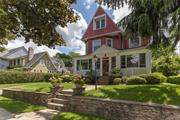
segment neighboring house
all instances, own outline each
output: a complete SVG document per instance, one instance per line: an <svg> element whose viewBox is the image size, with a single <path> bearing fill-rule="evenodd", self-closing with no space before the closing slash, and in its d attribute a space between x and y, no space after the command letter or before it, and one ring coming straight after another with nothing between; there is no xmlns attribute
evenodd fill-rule
<svg viewBox="0 0 180 120"><path fill-rule="evenodd" d="M129 39L126 37L122 35L122 32L118 27L112 20L105 12L101 7L99 7L96 12L85 33L82 39L82 41L84 41L86 45L86 55L74 58L74 73L77 73L85 75L86 72L92 69L95 70L95 65L94 56L96 55L98 59L96 63L97 72L98 76L107 76L113 68L121 68L123 75L134 75L139 74L150 73L151 71L151 51L147 49L146 49L149 43L149 39L148 39L144 37L138 37L135 39Z"/></svg>
<svg viewBox="0 0 180 120"><path fill-rule="evenodd" d="M27 51L25 47L21 47L13 49L0 53L0 69L3 70L10 68L14 68L19 67L25 68L29 71L34 72L43 72L45 73L62 72L63 67L64 69L64 65L63 61L59 60L59 61L54 59L56 58L51 58L47 52L42 52L34 54L34 52L33 48L30 47Z"/></svg>

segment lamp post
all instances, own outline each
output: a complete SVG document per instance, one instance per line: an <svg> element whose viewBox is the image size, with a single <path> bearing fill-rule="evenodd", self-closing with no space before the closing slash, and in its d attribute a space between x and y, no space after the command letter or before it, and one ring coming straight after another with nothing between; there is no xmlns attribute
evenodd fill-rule
<svg viewBox="0 0 180 120"><path fill-rule="evenodd" d="M97 66L97 59L98 61L97 55L94 55L93 58L94 58L95 68L95 90L97 90L97 76L96 72Z"/></svg>

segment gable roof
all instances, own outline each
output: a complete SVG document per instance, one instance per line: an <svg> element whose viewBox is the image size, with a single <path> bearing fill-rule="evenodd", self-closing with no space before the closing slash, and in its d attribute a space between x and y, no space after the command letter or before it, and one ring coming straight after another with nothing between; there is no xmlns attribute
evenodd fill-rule
<svg viewBox="0 0 180 120"><path fill-rule="evenodd" d="M27 56L28 52L24 46L20 47L13 49L5 51L1 53L0 52L0 57L6 59L11 59L20 57L25 56Z"/></svg>
<svg viewBox="0 0 180 120"><path fill-rule="evenodd" d="M23 67L27 68L31 68L37 61L38 63L38 59L39 60L45 55L46 55L50 58L49 59L54 67L56 69L57 69L54 63L51 58L47 52L43 52L35 54L34 54L33 58Z"/></svg>
<svg viewBox="0 0 180 120"><path fill-rule="evenodd" d="M94 37L98 36L98 37L102 35L102 36L106 34L114 33L118 32L116 33L120 33L121 32L119 28L118 27L114 22L107 14L101 6L99 6L98 9L97 9L95 14L88 27L82 38L82 40L86 40L91 38L92 39ZM93 29L93 22L95 17L100 16L102 15L105 15L106 19L106 27L102 29L94 30Z"/></svg>

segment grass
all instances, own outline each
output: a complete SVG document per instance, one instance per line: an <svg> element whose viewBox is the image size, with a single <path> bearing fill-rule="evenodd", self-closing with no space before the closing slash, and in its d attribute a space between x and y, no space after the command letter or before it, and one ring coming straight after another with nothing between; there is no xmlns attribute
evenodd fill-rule
<svg viewBox="0 0 180 120"><path fill-rule="evenodd" d="M94 116L90 115L92 116L88 115L85 115L76 113L66 112L62 112L60 113L52 119L55 120L105 120L105 119L98 117Z"/></svg>
<svg viewBox="0 0 180 120"><path fill-rule="evenodd" d="M0 84L0 89L4 88L17 89L27 91L43 92L50 92L50 90L51 84L48 82L35 82L33 83L22 83L8 84ZM63 83L64 89L70 89L74 87L74 84L72 83Z"/></svg>
<svg viewBox="0 0 180 120"><path fill-rule="evenodd" d="M105 86L100 88L96 91L94 90L88 91L83 95L86 96L90 96L104 98L115 99L122 100L126 100L142 102L154 103L163 104L180 105L180 85L179 85L164 83L165 84L157 85L113 85Z"/></svg>
<svg viewBox="0 0 180 120"><path fill-rule="evenodd" d="M33 105L29 103L19 101L7 98L0 96L0 108L3 108L10 112L17 113L22 113L27 112L38 111L42 109L45 109L46 107L35 105Z"/></svg>

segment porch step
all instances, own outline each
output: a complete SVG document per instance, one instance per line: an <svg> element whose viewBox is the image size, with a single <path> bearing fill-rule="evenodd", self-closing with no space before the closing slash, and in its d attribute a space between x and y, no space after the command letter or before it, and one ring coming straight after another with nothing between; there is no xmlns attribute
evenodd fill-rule
<svg viewBox="0 0 180 120"><path fill-rule="evenodd" d="M48 108L61 111L65 111L65 105L63 104L54 103L50 102L49 104L48 102Z"/></svg>
<svg viewBox="0 0 180 120"><path fill-rule="evenodd" d="M58 94L57 93L56 98L63 99L67 99L67 100L72 97L72 94Z"/></svg>
<svg viewBox="0 0 180 120"><path fill-rule="evenodd" d="M101 85L108 85L109 83L109 77L107 76L101 76L98 80L98 84Z"/></svg>

